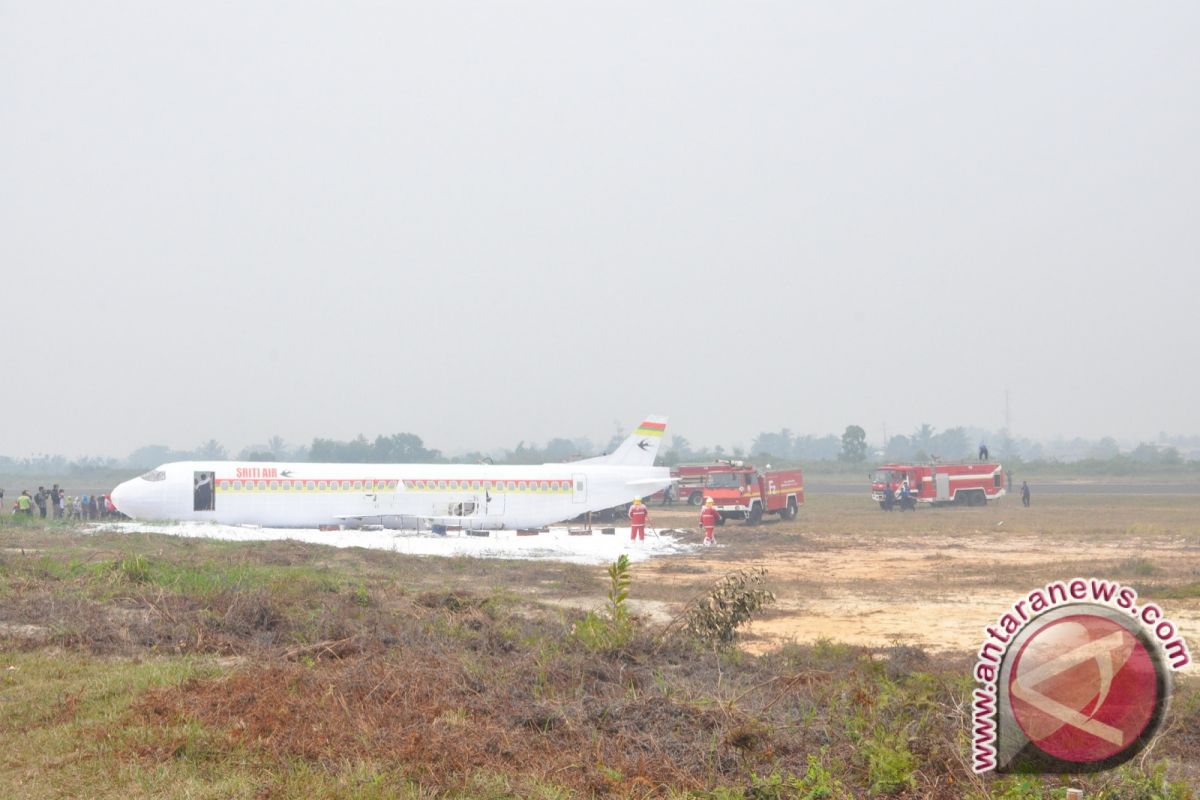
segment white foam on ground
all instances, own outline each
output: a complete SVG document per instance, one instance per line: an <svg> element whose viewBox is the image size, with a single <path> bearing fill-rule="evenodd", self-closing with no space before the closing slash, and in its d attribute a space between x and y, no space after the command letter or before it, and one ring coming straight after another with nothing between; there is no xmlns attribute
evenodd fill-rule
<svg viewBox="0 0 1200 800"><path fill-rule="evenodd" d="M315 529L281 529L223 525L200 522L165 523L123 522L90 526L91 532L154 533L196 538L208 538L235 541L263 541L292 540L336 547L357 547L385 550L410 555L457 556L510 559L541 559L580 564L604 564L612 562L624 552L633 561L691 552L698 550L698 545L682 543L670 530L647 531L645 542L632 543L629 538L629 528L616 528L613 535L600 534L600 528L594 528L591 535L569 535L567 527L552 527L548 531L529 536L519 536L512 530L490 531L486 538L452 530L443 536L427 532L384 530L357 530L323 531Z"/></svg>

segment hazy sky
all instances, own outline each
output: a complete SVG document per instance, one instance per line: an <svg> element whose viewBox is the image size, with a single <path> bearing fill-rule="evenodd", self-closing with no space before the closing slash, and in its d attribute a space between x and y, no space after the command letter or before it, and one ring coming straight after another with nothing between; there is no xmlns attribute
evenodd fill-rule
<svg viewBox="0 0 1200 800"><path fill-rule="evenodd" d="M1007 387L1015 434L1139 437L1199 431L1200 390L1200 3L1173 3L397 3L0 2L0 453L124 454L148 442L187 448L214 437L234 450L277 434L292 442L412 430L447 452L586 434L598 440L655 412L695 443L745 443L761 429L824 433L861 423L873 441L921 424L1002 427Z"/></svg>

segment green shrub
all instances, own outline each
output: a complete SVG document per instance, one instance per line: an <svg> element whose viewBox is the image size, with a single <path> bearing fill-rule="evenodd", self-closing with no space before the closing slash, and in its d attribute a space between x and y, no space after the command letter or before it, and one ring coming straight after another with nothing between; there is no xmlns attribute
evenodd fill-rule
<svg viewBox="0 0 1200 800"><path fill-rule="evenodd" d="M915 757L904 742L897 737L876 737L863 742L861 746L867 761L869 789L872 795L893 795L916 787L915 771L917 766Z"/></svg>
<svg viewBox="0 0 1200 800"><path fill-rule="evenodd" d="M686 631L705 644L726 648L736 640L738 628L748 623L760 609L775 602L775 595L764 588L766 571L764 567L736 571L719 580L708 595L695 602L685 615Z"/></svg>
<svg viewBox="0 0 1200 800"><path fill-rule="evenodd" d="M761 776L752 772L750 785L738 796L750 800L839 800L850 796L841 782L830 772L824 768L817 757L810 753L805 774L799 777L774 773L768 776Z"/></svg>

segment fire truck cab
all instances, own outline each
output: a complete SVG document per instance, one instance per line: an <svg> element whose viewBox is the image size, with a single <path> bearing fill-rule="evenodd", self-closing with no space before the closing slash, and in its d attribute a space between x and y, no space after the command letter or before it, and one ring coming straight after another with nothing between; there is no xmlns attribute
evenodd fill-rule
<svg viewBox="0 0 1200 800"><path fill-rule="evenodd" d="M693 506L699 506L703 502L705 489L709 482L710 476L717 473L729 473L733 468L729 463L722 462L711 464L690 464L680 465L672 470L672 477L677 478L675 490L678 499Z"/></svg>
<svg viewBox="0 0 1200 800"><path fill-rule="evenodd" d="M746 520L748 524L758 524L765 513L777 513L783 521L793 519L804 502L803 474L799 469L758 472L754 467L733 461L725 472L709 472L703 497L713 499L715 507L720 514L719 523L731 518Z"/></svg>
<svg viewBox="0 0 1200 800"><path fill-rule="evenodd" d="M947 504L981 506L1006 494L1004 473L1001 465L993 463L936 463L932 464L887 464L879 466L870 476L872 487L872 498L885 510L916 508L918 504L938 505Z"/></svg>

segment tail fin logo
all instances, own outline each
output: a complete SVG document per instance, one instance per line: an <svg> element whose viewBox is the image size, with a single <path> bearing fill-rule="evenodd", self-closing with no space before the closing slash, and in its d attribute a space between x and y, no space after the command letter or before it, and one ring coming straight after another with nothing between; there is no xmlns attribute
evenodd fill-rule
<svg viewBox="0 0 1200 800"><path fill-rule="evenodd" d="M660 437L664 435L666 424L665 422L656 422L647 420L642 422L640 426L635 430L635 435L645 437L645 436Z"/></svg>
<svg viewBox="0 0 1200 800"><path fill-rule="evenodd" d="M586 460L591 463L624 466L652 467L657 456L666 430L667 417L651 416L644 419L631 435L625 438L612 453Z"/></svg>

